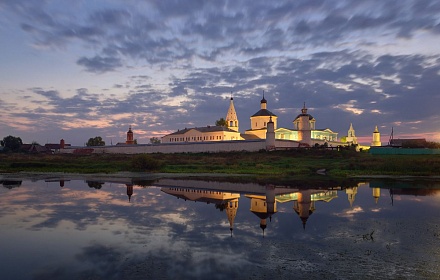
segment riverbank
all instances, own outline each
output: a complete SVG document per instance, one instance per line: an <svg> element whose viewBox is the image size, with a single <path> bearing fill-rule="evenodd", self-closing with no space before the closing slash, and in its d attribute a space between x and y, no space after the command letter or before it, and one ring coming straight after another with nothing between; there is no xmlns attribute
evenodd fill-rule
<svg viewBox="0 0 440 280"><path fill-rule="evenodd" d="M168 173L177 174L182 173L247 174L268 177L285 177L314 175L318 173L336 177L367 176L385 175L390 176L440 176L440 155L373 155L346 150L342 151L335 151L312 149L309 150L300 150L261 152L204 153L192 154L153 154L143 155L103 154L83 155L61 154L48 155L36 154L0 154L0 173L33 172L56 172L90 174L100 173L109 174L120 172L135 172Z"/></svg>

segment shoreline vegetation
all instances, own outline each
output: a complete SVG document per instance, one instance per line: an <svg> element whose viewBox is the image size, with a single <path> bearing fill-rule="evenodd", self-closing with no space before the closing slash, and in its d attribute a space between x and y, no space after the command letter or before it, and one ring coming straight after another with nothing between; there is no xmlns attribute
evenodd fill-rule
<svg viewBox="0 0 440 280"><path fill-rule="evenodd" d="M332 177L387 176L440 176L440 155L373 155L363 152L357 152L349 150L337 151L319 149L276 151L212 153L156 154L140 154L135 155L117 154L100 154L84 155L62 154L34 154L8 153L0 154L0 173L37 172L49 173L54 172L91 174L96 173L140 172L178 174L192 174L251 175L261 177L289 177L308 176L320 174Z"/></svg>

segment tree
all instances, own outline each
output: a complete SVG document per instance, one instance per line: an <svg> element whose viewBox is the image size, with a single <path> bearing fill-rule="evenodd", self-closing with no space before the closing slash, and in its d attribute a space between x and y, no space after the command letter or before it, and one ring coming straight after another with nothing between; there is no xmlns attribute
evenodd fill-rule
<svg viewBox="0 0 440 280"><path fill-rule="evenodd" d="M4 146L6 151L10 151L9 150L14 152L18 151L23 143L20 137L15 137L10 135L8 136L3 138L3 146Z"/></svg>
<svg viewBox="0 0 440 280"><path fill-rule="evenodd" d="M102 137L98 136L97 136L93 138L90 138L86 144L86 146L105 146L105 141L102 140Z"/></svg>
<svg viewBox="0 0 440 280"><path fill-rule="evenodd" d="M427 148L436 149L440 149L440 144L439 142L435 142L427 141L426 146Z"/></svg>
<svg viewBox="0 0 440 280"><path fill-rule="evenodd" d="M150 143L153 144L160 144L161 142L161 140L157 137L154 137L150 138Z"/></svg>
<svg viewBox="0 0 440 280"><path fill-rule="evenodd" d="M218 126L223 126L227 127L227 123L225 119L223 118L221 118L215 122L215 125Z"/></svg>

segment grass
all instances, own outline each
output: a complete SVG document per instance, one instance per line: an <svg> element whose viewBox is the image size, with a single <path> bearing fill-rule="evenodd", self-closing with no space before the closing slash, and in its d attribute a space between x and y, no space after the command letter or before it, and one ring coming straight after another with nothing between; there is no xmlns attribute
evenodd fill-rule
<svg viewBox="0 0 440 280"><path fill-rule="evenodd" d="M66 154L45 155L39 154L0 154L0 172L17 172L21 171L36 172L98 173L112 173L124 171L138 171L173 173L210 173L233 174L250 174L262 176L298 176L314 174L320 169L326 169L329 175L337 177L344 177L356 175L440 175L440 155L373 155L351 151L312 150L297 150L265 152L200 153L190 154L153 154L139 155L105 154L80 155Z"/></svg>

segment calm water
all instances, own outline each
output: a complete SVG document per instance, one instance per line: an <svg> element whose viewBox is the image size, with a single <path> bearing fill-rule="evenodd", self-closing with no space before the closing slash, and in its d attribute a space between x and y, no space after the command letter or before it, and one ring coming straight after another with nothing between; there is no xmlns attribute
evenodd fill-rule
<svg viewBox="0 0 440 280"><path fill-rule="evenodd" d="M315 185L310 189L296 188L294 182L288 187L269 185L224 183L211 181L161 179L150 183L134 184L128 179L89 181L75 179L62 181L56 179L33 181L4 180L0 186L0 279L293 279L440 279L440 182L385 182L377 181L357 183L350 186L335 186Z"/></svg>

